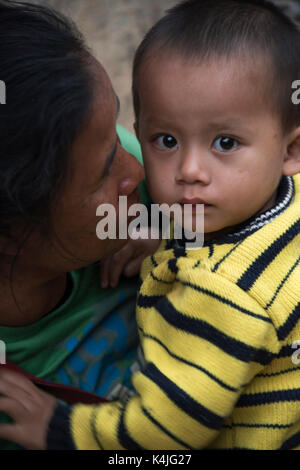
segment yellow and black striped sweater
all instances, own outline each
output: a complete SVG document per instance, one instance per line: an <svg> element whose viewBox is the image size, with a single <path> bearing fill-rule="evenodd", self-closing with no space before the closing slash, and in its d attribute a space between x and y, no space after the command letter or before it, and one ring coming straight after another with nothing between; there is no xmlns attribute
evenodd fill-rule
<svg viewBox="0 0 300 470"><path fill-rule="evenodd" d="M158 252L144 262L141 275L142 282L137 301L137 319L146 369L135 374L133 381L137 394L124 405L117 401L98 406L77 405L70 410L71 435L78 449L167 449L236 448L259 449L300 448L300 175L282 178L276 205L270 210L244 224L237 232L225 236L222 240L212 241L200 249L188 250L174 241L163 242ZM299 340L299 353L293 348Z"/></svg>

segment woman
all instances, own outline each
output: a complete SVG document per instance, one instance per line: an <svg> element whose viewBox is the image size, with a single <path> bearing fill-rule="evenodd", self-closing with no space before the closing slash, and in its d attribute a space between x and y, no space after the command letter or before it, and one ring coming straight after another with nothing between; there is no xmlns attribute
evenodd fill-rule
<svg viewBox="0 0 300 470"><path fill-rule="evenodd" d="M143 169L136 159L124 150L116 133L118 101L106 72L92 56L76 28L65 19L44 7L8 1L0 1L0 40L1 78L6 84L7 104L0 107L0 219L1 275L0 338L6 345L7 358L35 376L77 387L110 398L123 387L130 389L130 374L136 360L137 335L134 318L136 281L123 279L117 289L100 289L98 260L119 250L127 240L99 240L96 235L96 209L102 203L111 203L117 208L119 196L128 196L128 206L139 201L138 186L143 178Z"/></svg>

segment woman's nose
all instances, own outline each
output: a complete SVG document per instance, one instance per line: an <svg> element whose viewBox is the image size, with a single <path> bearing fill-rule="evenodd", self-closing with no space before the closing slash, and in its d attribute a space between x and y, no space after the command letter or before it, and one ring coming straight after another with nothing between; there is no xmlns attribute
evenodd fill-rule
<svg viewBox="0 0 300 470"><path fill-rule="evenodd" d="M123 149L123 154L121 158L122 171L122 175L119 184L119 195L128 196L135 191L137 187L143 180L145 176L144 169L143 167L134 156L130 154Z"/></svg>

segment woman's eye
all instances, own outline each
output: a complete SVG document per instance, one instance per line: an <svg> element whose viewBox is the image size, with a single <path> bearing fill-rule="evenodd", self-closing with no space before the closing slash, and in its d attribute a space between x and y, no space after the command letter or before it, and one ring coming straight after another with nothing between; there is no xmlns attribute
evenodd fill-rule
<svg viewBox="0 0 300 470"><path fill-rule="evenodd" d="M155 139L155 143L160 150L172 149L178 145L177 142L177 141L173 136L169 135L161 135Z"/></svg>
<svg viewBox="0 0 300 470"><path fill-rule="evenodd" d="M231 137L226 136L222 136L220 137L219 137L215 140L213 145L216 150L220 152L226 152L235 150L239 144L239 142L235 139Z"/></svg>

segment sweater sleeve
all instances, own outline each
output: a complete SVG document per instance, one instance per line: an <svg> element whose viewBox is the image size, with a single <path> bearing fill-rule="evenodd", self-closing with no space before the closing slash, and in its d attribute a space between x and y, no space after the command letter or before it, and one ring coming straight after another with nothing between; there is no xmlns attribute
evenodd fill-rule
<svg viewBox="0 0 300 470"><path fill-rule="evenodd" d="M178 278L167 295L155 296L140 295L138 301L138 321L146 367L134 375L133 382L137 393L124 404L117 402L106 403L99 406L78 405L73 407L70 416L71 433L77 449L205 449L217 436L226 420L231 414L244 388L263 367L270 362L278 350L276 331L266 312L253 298L230 281L215 273L206 271L205 276L193 280L189 275Z"/></svg>
<svg viewBox="0 0 300 470"><path fill-rule="evenodd" d="M48 430L47 439L47 450L76 450L76 448L70 432L69 417L71 408L63 403L59 403L56 407L53 415L50 422Z"/></svg>

